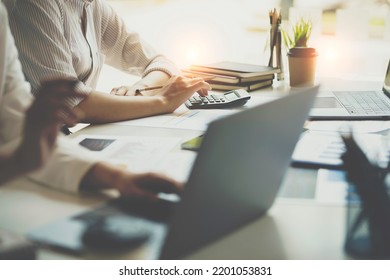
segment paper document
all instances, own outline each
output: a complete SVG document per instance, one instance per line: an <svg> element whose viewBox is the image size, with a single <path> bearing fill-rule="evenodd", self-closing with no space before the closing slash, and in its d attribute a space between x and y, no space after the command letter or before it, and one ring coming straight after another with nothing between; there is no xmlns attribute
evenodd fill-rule
<svg viewBox="0 0 390 280"><path fill-rule="evenodd" d="M169 128L184 129L205 131L209 123L215 120L226 116L247 108L266 103L275 99L275 97L259 96L252 96L251 99L243 106L225 109L193 109L189 110L185 105L180 106L174 113L148 117L132 120L117 122L117 124L138 126L155 127Z"/></svg>
<svg viewBox="0 0 390 280"><path fill-rule="evenodd" d="M183 140L173 137L148 137L126 136L89 135L82 135L74 139L78 144L88 149L98 157L115 164L120 164L127 168L133 172L148 172L150 171L162 173L181 182L186 181L197 153L186 151L182 151L175 153L170 152Z"/></svg>
<svg viewBox="0 0 390 280"><path fill-rule="evenodd" d="M317 178L315 198L316 202L324 204L339 205L346 205L349 198L348 193L349 191L353 191L346 180L346 174L344 171L340 171L323 169L318 170Z"/></svg>
<svg viewBox="0 0 390 280"><path fill-rule="evenodd" d="M190 110L183 106L174 112L175 113L161 115L132 120L120 122L116 124L127 125L142 126L151 127L174 128L183 129L198 130L205 131L209 123L214 120L223 117L236 112L232 109L220 109L194 110Z"/></svg>
<svg viewBox="0 0 390 280"><path fill-rule="evenodd" d="M305 128L311 130L316 131L339 132L347 132L352 131L355 133L376 133L385 131L390 129L390 122L386 121L310 121L305 124Z"/></svg>
<svg viewBox="0 0 390 280"><path fill-rule="evenodd" d="M330 168L340 168L342 165L342 161L341 157L345 150L344 144L339 134L337 133L318 132L312 131L306 131L300 139L297 144L293 153L292 158L294 165L306 165ZM383 167L387 166L387 163L389 159L389 145L388 141L384 136L376 134L354 134L355 139L370 160L378 164Z"/></svg>
<svg viewBox="0 0 390 280"><path fill-rule="evenodd" d="M69 130L71 133L75 133L85 128L91 124L85 123L79 123L74 126L69 128Z"/></svg>

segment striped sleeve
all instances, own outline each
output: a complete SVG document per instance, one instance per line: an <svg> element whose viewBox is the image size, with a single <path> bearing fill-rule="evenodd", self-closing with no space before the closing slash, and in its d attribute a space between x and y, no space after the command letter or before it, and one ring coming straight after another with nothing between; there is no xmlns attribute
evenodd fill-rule
<svg viewBox="0 0 390 280"><path fill-rule="evenodd" d="M63 10L61 4L56 0L47 1L41 0L30 1L16 1L10 16L10 25L17 45L19 49L20 57L25 75L32 87L32 92L36 93L40 85L40 81L55 78L78 78L72 63L72 54L68 42L64 36L63 23ZM90 88L86 87L84 92L91 92Z"/></svg>

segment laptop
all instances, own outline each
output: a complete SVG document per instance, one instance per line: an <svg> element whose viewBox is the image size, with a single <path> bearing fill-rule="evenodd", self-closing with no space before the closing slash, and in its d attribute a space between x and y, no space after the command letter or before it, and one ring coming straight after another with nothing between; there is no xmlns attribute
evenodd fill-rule
<svg viewBox="0 0 390 280"><path fill-rule="evenodd" d="M114 219L110 224L117 232L135 234L135 240L143 244L148 251L143 257L150 259L177 259L185 257L225 235L260 217L271 207L277 194L286 170L289 166L292 153L301 132L304 123L318 91L318 86L289 94L274 101L251 108L212 122L206 132L183 193L178 202L162 199L156 202L140 202L135 198L125 197L114 200L99 208L49 224L29 232L27 237L35 241L75 252L89 251L84 241L88 226L97 218ZM96 240L105 246L104 238Z"/></svg>
<svg viewBox="0 0 390 280"><path fill-rule="evenodd" d="M390 59L388 65L383 86L382 91L337 91L321 93L318 95L312 109L309 114L309 118L312 120L383 120L390 119Z"/></svg>

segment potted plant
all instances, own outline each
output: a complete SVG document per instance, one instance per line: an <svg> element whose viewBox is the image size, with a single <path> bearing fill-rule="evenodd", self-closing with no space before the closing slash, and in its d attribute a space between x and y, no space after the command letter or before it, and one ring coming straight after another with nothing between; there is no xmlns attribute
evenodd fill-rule
<svg viewBox="0 0 390 280"><path fill-rule="evenodd" d="M288 52L287 54L288 58L290 81L290 86L294 87L299 86L310 86L314 85L315 77L316 60L318 55L315 48L308 47L308 41L310 38L312 30L312 21L301 18L292 26L292 35L284 30L282 32L284 41Z"/></svg>

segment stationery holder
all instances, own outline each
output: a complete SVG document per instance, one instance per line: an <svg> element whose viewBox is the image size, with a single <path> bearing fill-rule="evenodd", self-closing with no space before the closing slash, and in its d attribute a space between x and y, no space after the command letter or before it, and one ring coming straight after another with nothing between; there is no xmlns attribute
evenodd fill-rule
<svg viewBox="0 0 390 280"><path fill-rule="evenodd" d="M281 69L277 74L277 80L284 80L282 57L281 53L282 51L282 45L281 24L282 18L281 14L274 10L269 12L270 22L270 32L269 39L270 55L268 65L270 67Z"/></svg>
<svg viewBox="0 0 390 280"><path fill-rule="evenodd" d="M348 194L347 217L347 233L345 243L345 251L352 257L358 259L390 259L390 199L387 190L385 178L388 173L388 169L381 168L369 162L369 161L352 137L343 137L344 142L346 147L346 151L342 157L347 174L347 177L352 186Z"/></svg>

